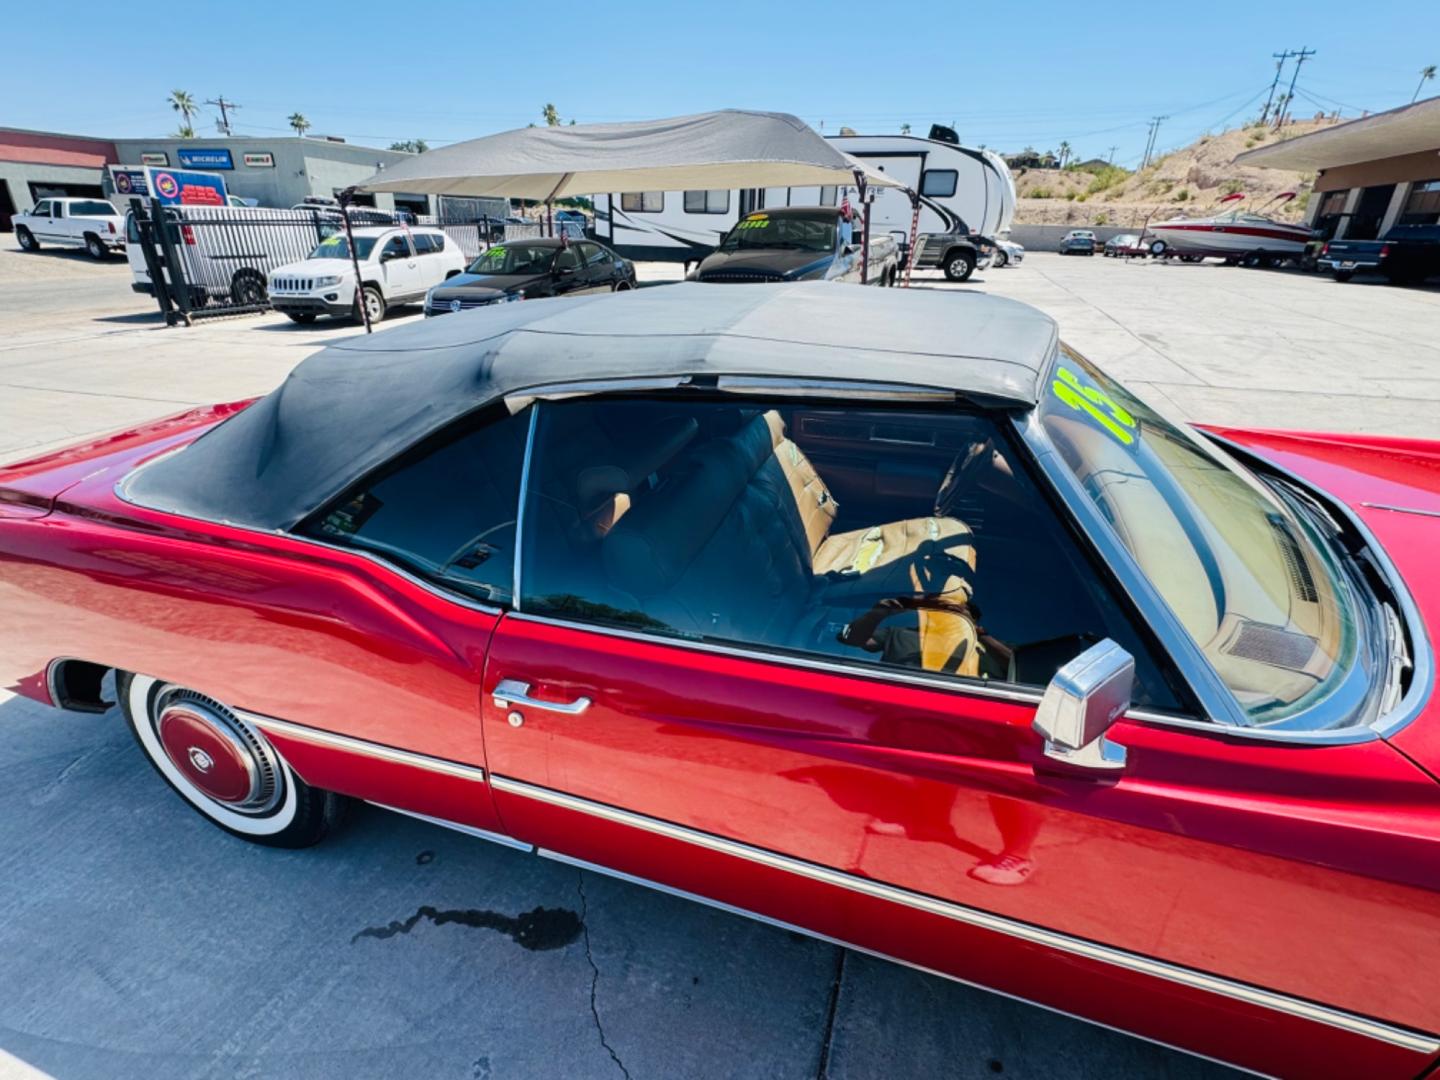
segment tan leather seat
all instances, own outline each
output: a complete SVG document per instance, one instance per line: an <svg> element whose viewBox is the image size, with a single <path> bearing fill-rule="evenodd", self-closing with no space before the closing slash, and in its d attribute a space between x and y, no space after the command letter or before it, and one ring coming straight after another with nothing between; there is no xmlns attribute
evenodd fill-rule
<svg viewBox="0 0 1440 1080"><path fill-rule="evenodd" d="M847 624L888 598L920 602L906 609L917 637L909 653L919 657L917 667L977 675L979 654L973 619L966 606L972 597L975 551L968 528L957 519L934 516L890 522L842 533L832 533L839 506L805 454L786 435L782 418L774 410L753 417L735 436L707 441L677 465L667 489L640 503L610 529L601 549L611 584L635 597L639 608L678 631L855 656L856 646L838 641Z"/></svg>

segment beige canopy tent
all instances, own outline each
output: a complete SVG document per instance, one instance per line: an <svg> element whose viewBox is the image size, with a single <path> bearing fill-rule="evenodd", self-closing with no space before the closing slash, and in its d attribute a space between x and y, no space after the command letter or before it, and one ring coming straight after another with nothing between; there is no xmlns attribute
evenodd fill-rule
<svg viewBox="0 0 1440 1080"><path fill-rule="evenodd" d="M864 197L867 187L908 188L842 151L791 114L742 110L724 110L661 120L516 129L431 150L378 172L356 188L361 191L534 199L549 205L557 198L621 192L817 186L854 184L859 190L864 211L862 281L869 269L869 203Z"/></svg>
<svg viewBox="0 0 1440 1080"><path fill-rule="evenodd" d="M789 114L738 110L724 110L662 120L517 129L432 150L378 172L359 186L362 191L521 198L550 202L560 197L632 191L815 186L851 183L861 186L904 187L844 153L797 118Z"/></svg>

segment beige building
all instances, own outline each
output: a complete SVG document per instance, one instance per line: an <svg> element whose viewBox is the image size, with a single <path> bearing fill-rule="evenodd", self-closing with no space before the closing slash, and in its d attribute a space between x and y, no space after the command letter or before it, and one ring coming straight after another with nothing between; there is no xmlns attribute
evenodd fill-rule
<svg viewBox="0 0 1440 1080"><path fill-rule="evenodd" d="M1308 211L1308 221L1332 238L1374 239L1398 224L1440 224L1440 96L1243 153L1235 159L1240 164L1316 172L1316 180Z"/></svg>

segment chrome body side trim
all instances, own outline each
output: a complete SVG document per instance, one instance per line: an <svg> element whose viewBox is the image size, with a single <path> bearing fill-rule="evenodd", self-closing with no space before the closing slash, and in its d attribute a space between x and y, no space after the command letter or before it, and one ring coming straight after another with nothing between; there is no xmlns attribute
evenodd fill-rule
<svg viewBox="0 0 1440 1080"><path fill-rule="evenodd" d="M364 800L377 807L398 814L531 854L536 850L533 845L518 840L510 836L382 803L371 800Z"/></svg>
<svg viewBox="0 0 1440 1080"><path fill-rule="evenodd" d="M1389 712L1378 717L1367 727L1350 729L1372 737L1389 738L1404 728L1420 714L1433 692L1437 676L1435 653L1429 631L1401 574L1378 539L1360 516L1341 500L1259 453L1211 432L1203 432L1204 437L1218 443L1233 455L1258 459L1268 468L1316 497L1331 511L1342 516L1362 539L1376 566L1388 584L1399 606L1401 620L1410 632L1412 673L1409 690ZM1411 513L1404 508L1361 502L1366 507ZM1329 734L1343 735L1343 730Z"/></svg>
<svg viewBox="0 0 1440 1080"><path fill-rule="evenodd" d="M692 845L842 889L1021 940L1050 949L1143 974L1222 997L1326 1025L1424 1054L1440 1053L1440 1039L1275 992L1176 965L848 873L622 809L502 776L491 776L494 789Z"/></svg>
<svg viewBox="0 0 1440 1080"><path fill-rule="evenodd" d="M484 769L331 732L238 709L232 710L245 721L268 733L278 734L313 744L480 783L486 783L486 773Z"/></svg>
<svg viewBox="0 0 1440 1080"><path fill-rule="evenodd" d="M511 590L511 605L513 610L518 612L521 608L521 579L525 515L536 432L538 424L539 406L537 402L532 407L531 417L529 422L518 493L515 542Z"/></svg>
<svg viewBox="0 0 1440 1080"><path fill-rule="evenodd" d="M1371 502L1361 502L1362 506L1369 508L1425 516L1440 518L1440 511L1429 510L1418 508ZM1211 436L1217 438L1219 436Z"/></svg>
<svg viewBox="0 0 1440 1080"><path fill-rule="evenodd" d="M919 964L904 960L791 923L704 896L548 849L533 848L534 854L553 861L613 878L794 933L920 972L927 975L963 985L1049 1012L1220 1065L1239 1072L1262 1077L1266 1075L1220 1059L1092 1019Z"/></svg>

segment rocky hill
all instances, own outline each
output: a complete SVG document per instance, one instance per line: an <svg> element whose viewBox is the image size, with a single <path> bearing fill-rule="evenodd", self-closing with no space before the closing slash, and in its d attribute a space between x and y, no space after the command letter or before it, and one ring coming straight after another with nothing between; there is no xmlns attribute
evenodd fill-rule
<svg viewBox="0 0 1440 1080"><path fill-rule="evenodd" d="M1289 123L1279 133L1267 127L1252 125L1202 137L1194 143L1159 158L1135 174L1116 167L1014 170L1018 196L1016 224L1139 225L1153 213L1155 221L1184 214L1198 217L1215 206L1221 197L1239 191L1248 195L1244 205L1253 211L1283 191L1297 191L1298 197L1273 215L1283 220L1299 221L1305 211L1314 179L1314 174L1235 165L1234 157L1247 150L1302 135L1336 123L1335 119L1318 117L1311 120Z"/></svg>

